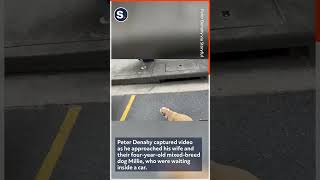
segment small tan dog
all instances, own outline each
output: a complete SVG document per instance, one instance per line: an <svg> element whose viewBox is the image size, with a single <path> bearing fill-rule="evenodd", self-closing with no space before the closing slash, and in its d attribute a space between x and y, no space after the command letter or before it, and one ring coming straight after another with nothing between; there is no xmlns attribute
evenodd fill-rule
<svg viewBox="0 0 320 180"><path fill-rule="evenodd" d="M193 121L192 118L187 115L178 113L166 107L162 107L160 110L160 112L162 115L163 116L169 121Z"/></svg>

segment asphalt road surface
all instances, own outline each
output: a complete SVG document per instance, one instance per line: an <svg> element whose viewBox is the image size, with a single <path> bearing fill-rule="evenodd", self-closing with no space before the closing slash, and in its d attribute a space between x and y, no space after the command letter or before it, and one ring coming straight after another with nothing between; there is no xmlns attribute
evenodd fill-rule
<svg viewBox="0 0 320 180"><path fill-rule="evenodd" d="M201 120L208 120L208 91L196 91L192 92L168 93L136 95L135 99L133 103L127 116L126 120L131 121L158 121L165 120L161 115L159 111L161 107L167 107L177 112L189 115L191 117L196 121ZM119 120L122 116L124 111L128 104L129 96L112 96L112 110L113 120Z"/></svg>
<svg viewBox="0 0 320 180"><path fill-rule="evenodd" d="M302 91L298 92L287 92L279 94L264 94L222 97L212 97L211 118L211 156L218 162L243 168L248 170L263 180L288 180L315 179L315 104L315 91Z"/></svg>
<svg viewBox="0 0 320 180"><path fill-rule="evenodd" d="M275 180L314 179L314 148L315 106L315 91L300 91L298 92L287 92L279 94L265 94L212 97L211 120L211 149L212 157L218 162L239 167L248 170L263 180ZM64 121L70 105L43 105L45 106L21 107L10 107L6 111L6 179L22 180L34 178L43 164L45 158L52 147L52 143L59 132L59 128ZM66 142L51 174L51 180L88 179L103 179L108 176L109 162L109 116L107 103L86 103L78 105L82 108ZM150 97L146 96L140 99L150 102Z"/></svg>
<svg viewBox="0 0 320 180"><path fill-rule="evenodd" d="M62 130L62 125L69 120L67 115L70 110L71 105L48 105L36 107L21 107L11 108L6 110L6 139L5 143L6 159L5 163L6 169L6 179L10 180L19 180L34 179L41 170L41 167L45 167L53 166L54 168L51 173L43 171L40 179L46 179L45 177L49 175L51 180L69 180L71 179L84 180L92 179L97 180L108 178L109 160L109 120L108 103L88 103L86 104L80 104L81 110L76 118L73 127ZM45 164L45 160L49 155L51 159ZM61 153L56 152L58 148L63 148ZM66 137L66 132L70 132L70 136ZM52 161L56 158L57 162ZM55 145L54 141L58 142ZM63 138L57 138L58 136Z"/></svg>

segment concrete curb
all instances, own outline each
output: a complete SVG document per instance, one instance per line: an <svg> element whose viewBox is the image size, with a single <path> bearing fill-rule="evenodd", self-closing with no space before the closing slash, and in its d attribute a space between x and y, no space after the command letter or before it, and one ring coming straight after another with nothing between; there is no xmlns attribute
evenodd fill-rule
<svg viewBox="0 0 320 180"><path fill-rule="evenodd" d="M143 63L133 59L129 60L117 60L112 60L112 84L115 85L138 84L153 83L159 83L165 81L175 80L180 79L205 78L208 76L208 64L207 60L200 59L188 60L155 60L155 62Z"/></svg>

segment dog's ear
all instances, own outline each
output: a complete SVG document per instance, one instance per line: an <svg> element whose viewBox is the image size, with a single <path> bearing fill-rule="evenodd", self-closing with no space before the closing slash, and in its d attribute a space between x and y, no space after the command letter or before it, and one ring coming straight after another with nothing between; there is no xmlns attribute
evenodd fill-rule
<svg viewBox="0 0 320 180"><path fill-rule="evenodd" d="M160 114L163 116L165 116L166 112L165 114L165 109L162 107L160 110Z"/></svg>

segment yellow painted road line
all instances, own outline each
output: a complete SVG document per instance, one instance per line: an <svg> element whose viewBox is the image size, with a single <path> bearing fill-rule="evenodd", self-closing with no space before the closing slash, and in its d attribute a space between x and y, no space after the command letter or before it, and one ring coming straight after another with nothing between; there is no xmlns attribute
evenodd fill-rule
<svg viewBox="0 0 320 180"><path fill-rule="evenodd" d="M41 167L38 172L35 178L35 180L49 180L58 160L63 151L64 147L64 146L70 135L76 121L81 110L81 106L71 106L68 111L64 120L61 126L60 127L59 131L54 140L48 153L43 162Z"/></svg>
<svg viewBox="0 0 320 180"><path fill-rule="evenodd" d="M123 113L122 114L121 119L120 117L120 121L125 121L128 114L130 110L135 99L136 95L131 95L131 96L125 109Z"/></svg>

